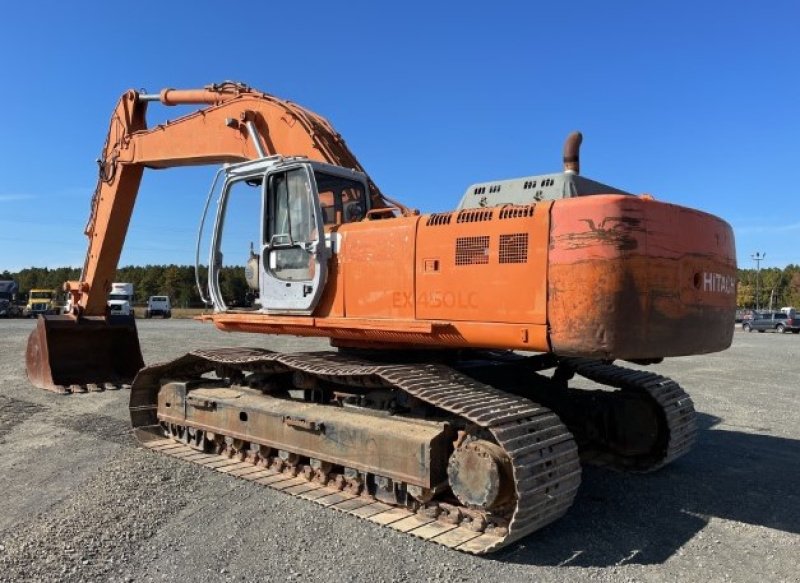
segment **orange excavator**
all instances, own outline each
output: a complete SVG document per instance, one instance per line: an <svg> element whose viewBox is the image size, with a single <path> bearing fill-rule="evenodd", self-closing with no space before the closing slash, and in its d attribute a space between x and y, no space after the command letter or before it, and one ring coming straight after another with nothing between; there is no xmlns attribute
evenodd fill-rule
<svg viewBox="0 0 800 583"><path fill-rule="evenodd" d="M130 414L138 439L153 450L291 494L461 551L482 554L501 548L562 516L575 498L584 462L640 473L657 470L690 450L696 431L693 402L676 382L651 372L618 366L614 359L649 365L664 358L724 350L731 344L735 306L735 250L731 226L709 214L631 194L579 175L580 133L567 138L563 172L471 185L454 212L421 215L383 195L327 121L299 106L234 82L195 90L165 90L157 94L125 92L113 114L87 230L89 248L80 281L68 283L70 314L40 318L27 346L27 372L33 385L63 393L131 385ZM336 351L281 354L254 348L199 349L170 362L144 367L134 320L107 314L106 304L144 168L222 164L205 206L217 195L217 211L211 230L207 282L197 284L214 311L199 318L225 331L328 337ZM242 266L256 302L250 307L237 307L219 285L226 243L242 226L225 218L235 199L255 203L257 238ZM147 104L156 100L165 105L198 104L200 110L149 129L144 121ZM570 382L578 375L602 388Z"/></svg>

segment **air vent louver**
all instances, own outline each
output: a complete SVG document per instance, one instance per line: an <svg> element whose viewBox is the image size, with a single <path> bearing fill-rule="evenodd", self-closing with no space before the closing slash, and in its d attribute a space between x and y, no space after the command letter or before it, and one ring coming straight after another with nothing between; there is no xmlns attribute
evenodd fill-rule
<svg viewBox="0 0 800 583"><path fill-rule="evenodd" d="M508 219L530 217L534 215L534 207L530 205L528 206L506 206L501 208L498 219Z"/></svg>
<svg viewBox="0 0 800 583"><path fill-rule="evenodd" d="M452 217L452 213L436 213L430 215L427 220L426 226L434 226L447 225L451 223Z"/></svg>
<svg viewBox="0 0 800 583"><path fill-rule="evenodd" d="M466 209L458 212L456 223L466 223L488 221L492 219L493 212L492 209Z"/></svg>

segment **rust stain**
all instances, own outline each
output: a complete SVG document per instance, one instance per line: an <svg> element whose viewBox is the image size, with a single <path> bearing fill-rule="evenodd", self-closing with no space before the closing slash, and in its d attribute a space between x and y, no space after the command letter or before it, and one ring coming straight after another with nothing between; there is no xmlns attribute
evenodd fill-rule
<svg viewBox="0 0 800 583"><path fill-rule="evenodd" d="M553 243L553 247L558 243L565 243L564 248L568 250L578 250L591 247L600 244L613 246L620 251L629 251L636 250L639 245L635 233L644 233L645 229L642 225L642 219L628 216L613 216L604 218L598 225L593 218L579 219L579 222L585 223L589 228L589 232L569 233L556 237Z"/></svg>

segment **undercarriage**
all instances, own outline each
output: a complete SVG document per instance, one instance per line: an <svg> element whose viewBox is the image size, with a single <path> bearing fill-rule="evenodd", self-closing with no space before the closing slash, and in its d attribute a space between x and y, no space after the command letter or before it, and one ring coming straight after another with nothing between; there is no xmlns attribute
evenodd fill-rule
<svg viewBox="0 0 800 583"><path fill-rule="evenodd" d="M448 355L433 362L415 361L414 355L395 355L392 363L366 352L275 353L259 349L198 350L171 362L142 369L132 386L131 419L141 442L152 449L340 510L415 536L469 553L482 554L500 549L566 514L580 485L581 462L640 472L656 470L689 450L695 435L694 409L689 398L673 380L588 359L560 359L550 354L535 357L473 352ZM576 373L605 387L588 391L567 386Z"/></svg>

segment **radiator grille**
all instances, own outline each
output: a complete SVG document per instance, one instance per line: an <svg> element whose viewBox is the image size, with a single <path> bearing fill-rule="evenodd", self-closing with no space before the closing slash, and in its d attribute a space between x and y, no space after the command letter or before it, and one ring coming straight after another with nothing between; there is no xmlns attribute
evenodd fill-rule
<svg viewBox="0 0 800 583"><path fill-rule="evenodd" d="M489 260L489 236L474 236L472 237L460 237L456 239L455 264L457 266L484 264L488 264Z"/></svg>
<svg viewBox="0 0 800 583"><path fill-rule="evenodd" d="M499 263L503 264L518 263L527 263L528 241L528 233L517 233L512 234L500 235L499 259Z"/></svg>

